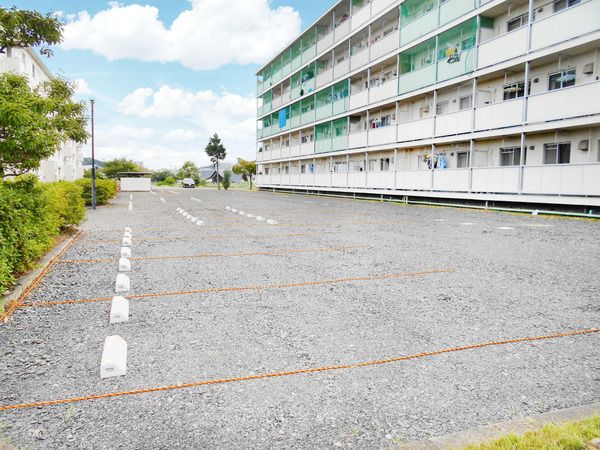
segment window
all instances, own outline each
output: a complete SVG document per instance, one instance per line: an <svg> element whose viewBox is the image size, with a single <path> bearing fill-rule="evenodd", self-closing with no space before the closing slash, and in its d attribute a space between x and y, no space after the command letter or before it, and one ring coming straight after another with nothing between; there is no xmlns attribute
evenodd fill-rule
<svg viewBox="0 0 600 450"><path fill-rule="evenodd" d="M382 158L380 161L380 170L383 171L389 171L390 169L390 158Z"/></svg>
<svg viewBox="0 0 600 450"><path fill-rule="evenodd" d="M521 147L508 147L506 148L500 148L500 166L511 166L520 165L520 161Z"/></svg>
<svg viewBox="0 0 600 450"><path fill-rule="evenodd" d="M301 174L305 174L306 172L306 165L304 164L303 163L300 167L300 172Z"/></svg>
<svg viewBox="0 0 600 450"><path fill-rule="evenodd" d="M436 104L436 115L441 115L446 113L449 105L449 101L443 101Z"/></svg>
<svg viewBox="0 0 600 450"><path fill-rule="evenodd" d="M560 89L568 87L575 85L576 71L575 69L568 69L566 70L560 71L549 75L549 85L548 90L553 90Z"/></svg>
<svg viewBox="0 0 600 450"><path fill-rule="evenodd" d="M553 8L554 12L557 12L573 6L578 4L582 1L580 0L555 0L553 3Z"/></svg>
<svg viewBox="0 0 600 450"><path fill-rule="evenodd" d="M568 164L570 161L570 149L571 145L569 141L569 143L562 143L544 144L544 164Z"/></svg>
<svg viewBox="0 0 600 450"><path fill-rule="evenodd" d="M512 83L503 86L503 100L508 100L523 97L525 94L524 80L519 82ZM530 91L531 82L528 82L528 89L528 95Z"/></svg>
<svg viewBox="0 0 600 450"><path fill-rule="evenodd" d="M461 152L457 152L457 168L465 168L469 166L469 152L465 151Z"/></svg>
<svg viewBox="0 0 600 450"><path fill-rule="evenodd" d="M460 110L463 110L471 108L471 100L472 98L470 94L469 96L461 97L459 100Z"/></svg>
<svg viewBox="0 0 600 450"><path fill-rule="evenodd" d="M303 135L301 141L301 143L305 144L306 143L313 142L314 138L314 134L310 134L308 135Z"/></svg>
<svg viewBox="0 0 600 450"><path fill-rule="evenodd" d="M507 24L507 32L509 32L517 29L528 24L528 13L519 16L508 21Z"/></svg>
<svg viewBox="0 0 600 450"><path fill-rule="evenodd" d="M378 159L369 159L368 164L368 170L369 172L373 172L376 170L377 160Z"/></svg>

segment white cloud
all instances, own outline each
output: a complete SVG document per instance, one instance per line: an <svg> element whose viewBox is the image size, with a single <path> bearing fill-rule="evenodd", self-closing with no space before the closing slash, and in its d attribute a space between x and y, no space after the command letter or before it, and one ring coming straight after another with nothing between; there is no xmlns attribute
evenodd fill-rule
<svg viewBox="0 0 600 450"><path fill-rule="evenodd" d="M89 95L93 92L85 80L80 78L81 79L76 79L74 80L75 86L75 94L78 95Z"/></svg>
<svg viewBox="0 0 600 450"><path fill-rule="evenodd" d="M70 20L65 27L62 48L91 50L111 60L126 59L159 62L178 62L184 66L196 70L212 70L230 63L245 64L265 62L294 38L300 32L301 20L298 12L291 7L285 6L272 9L268 0L190 0L191 8L183 12L168 26L161 21L158 7L137 4L123 5L113 2L109 3L109 8L92 15L85 11L79 13L75 20Z"/></svg>

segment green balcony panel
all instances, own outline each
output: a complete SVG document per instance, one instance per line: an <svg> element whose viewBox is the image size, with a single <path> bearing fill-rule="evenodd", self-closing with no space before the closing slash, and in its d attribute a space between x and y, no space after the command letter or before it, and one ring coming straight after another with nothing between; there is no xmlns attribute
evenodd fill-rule
<svg viewBox="0 0 600 450"><path fill-rule="evenodd" d="M440 15L439 24L440 26L450 22L466 14L476 8L475 0L447 0L440 3Z"/></svg>
<svg viewBox="0 0 600 450"><path fill-rule="evenodd" d="M348 111L349 101L349 90L350 80L346 79L334 85L333 88L332 98L333 102L333 115L335 115Z"/></svg>
<svg viewBox="0 0 600 450"><path fill-rule="evenodd" d="M296 128L300 126L301 124L301 113L300 102L295 102L297 103L292 104L290 108L291 110L291 118L290 120L291 124L291 128Z"/></svg>
<svg viewBox="0 0 600 450"><path fill-rule="evenodd" d="M332 124L329 122L315 126L315 153L319 153L328 152L332 150Z"/></svg>
<svg viewBox="0 0 600 450"><path fill-rule="evenodd" d="M399 87L399 94L409 92L427 86L434 84L436 79L435 50L435 38L429 40L422 44L400 54Z"/></svg>
<svg viewBox="0 0 600 450"><path fill-rule="evenodd" d="M348 118L342 118L332 122L332 151L345 150L348 148Z"/></svg>
<svg viewBox="0 0 600 450"><path fill-rule="evenodd" d="M474 18L468 21L439 35L438 42L437 69L437 81L444 81L474 71L474 58L475 54L473 48L475 44L476 28L476 22Z"/></svg>
<svg viewBox="0 0 600 450"><path fill-rule="evenodd" d="M302 55L301 44L302 43L298 42L292 46L291 51L291 62L292 70L296 70L297 69L301 66L302 62Z"/></svg>
<svg viewBox="0 0 600 450"><path fill-rule="evenodd" d="M404 45L434 30L438 27L438 0L406 0L401 6L400 35L400 44Z"/></svg>
<svg viewBox="0 0 600 450"><path fill-rule="evenodd" d="M315 121L315 99L313 95L304 99L300 102L301 106L301 124L304 125L311 123Z"/></svg>

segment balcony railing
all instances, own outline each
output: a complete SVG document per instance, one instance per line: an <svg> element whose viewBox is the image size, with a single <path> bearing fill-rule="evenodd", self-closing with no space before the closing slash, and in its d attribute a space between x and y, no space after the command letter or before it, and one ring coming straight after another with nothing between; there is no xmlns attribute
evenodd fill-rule
<svg viewBox="0 0 600 450"><path fill-rule="evenodd" d="M390 125L385 127L377 128L373 128L368 130L368 145L372 146L388 144L396 143L396 137L397 129L396 125Z"/></svg>
<svg viewBox="0 0 600 450"><path fill-rule="evenodd" d="M374 16L385 9L389 6L393 4L396 0L373 0L372 2L371 11L371 15Z"/></svg>
<svg viewBox="0 0 600 450"><path fill-rule="evenodd" d="M594 80L594 82L583 84L530 96L528 100L528 111L527 122L532 123L570 118L596 114L600 114L600 102L591 100L600 98L600 82Z"/></svg>
<svg viewBox="0 0 600 450"><path fill-rule="evenodd" d="M367 46L359 52L352 55L350 60L351 64L350 66L352 71L353 71L365 65L369 62L369 50Z"/></svg>
<svg viewBox="0 0 600 450"><path fill-rule="evenodd" d="M493 167L471 168L472 172L471 191L482 193L518 193L519 189L519 178L520 166L508 166L506 167Z"/></svg>
<svg viewBox="0 0 600 450"><path fill-rule="evenodd" d="M358 29L361 25L365 24L370 17L370 3L366 3L361 9L353 13L351 20L352 26L352 30Z"/></svg>
<svg viewBox="0 0 600 450"><path fill-rule="evenodd" d="M511 32L498 36L479 45L478 62L478 67L482 68L494 65L501 62L523 55L527 52L527 27L523 27Z"/></svg>
<svg viewBox="0 0 600 450"><path fill-rule="evenodd" d="M509 100L487 105L478 106L475 111L475 130L486 130L498 128L502 128L519 125L522 121L523 105L524 101L522 97L517 99Z"/></svg>
<svg viewBox="0 0 600 450"><path fill-rule="evenodd" d="M600 0L589 0L577 5L575 5L554 14L540 19L534 22L532 26L531 45L531 50L536 50L569 40L600 29Z"/></svg>
<svg viewBox="0 0 600 450"><path fill-rule="evenodd" d="M350 19L347 19L336 27L334 31L334 37L336 43L345 37L350 33Z"/></svg>
<svg viewBox="0 0 600 450"><path fill-rule="evenodd" d="M399 124L397 134L398 142L402 142L422 139L433 138L434 119L431 117Z"/></svg>
<svg viewBox="0 0 600 450"><path fill-rule="evenodd" d="M475 53L474 49L469 49L460 51L459 60L452 63L450 63L445 59L438 60L437 67L437 81L443 81L466 74L467 73L473 71L474 67L474 61Z"/></svg>
<svg viewBox="0 0 600 450"><path fill-rule="evenodd" d="M436 121L435 132L436 136L443 136L454 135L471 131L471 126L472 110L468 109L437 116Z"/></svg>
<svg viewBox="0 0 600 450"><path fill-rule="evenodd" d="M333 80L333 69L330 68L317 75L316 82L316 86L319 87Z"/></svg>
<svg viewBox="0 0 600 450"><path fill-rule="evenodd" d="M349 148L362 148L367 146L367 132L365 131L361 131L363 132L350 133L349 138Z"/></svg>
<svg viewBox="0 0 600 450"><path fill-rule="evenodd" d="M579 195L593 195L598 196L600 192L600 163L568 164L535 166L523 166L523 193L538 194Z"/></svg>
<svg viewBox="0 0 600 450"><path fill-rule="evenodd" d="M373 61L395 50L399 47L399 31L394 31L386 36L382 39L374 43L371 47L371 53L370 57L371 61Z"/></svg>
<svg viewBox="0 0 600 450"><path fill-rule="evenodd" d="M333 30L329 31L326 35L321 37L317 42L317 53L321 53L324 50L332 45L333 45L334 41Z"/></svg>
<svg viewBox="0 0 600 450"><path fill-rule="evenodd" d="M350 62L349 58L346 58L346 59L340 62L335 65L333 71L334 69L333 79L337 79L347 74L350 70Z"/></svg>
<svg viewBox="0 0 600 450"><path fill-rule="evenodd" d="M401 22L400 37L400 41L401 45L404 45L415 40L420 37L436 29L438 25L438 8L433 8L432 10L423 15L416 18L405 24Z"/></svg>
<svg viewBox="0 0 600 450"><path fill-rule="evenodd" d="M399 80L399 93L401 94L434 84L436 79L436 64L430 64L430 65L400 75Z"/></svg>
<svg viewBox="0 0 600 450"><path fill-rule="evenodd" d="M316 120L318 120L326 118L331 116L333 108L332 107L332 103L328 103L317 107L316 112Z"/></svg>
<svg viewBox="0 0 600 450"><path fill-rule="evenodd" d="M351 110L368 105L368 90L364 90L350 95L349 106L350 110Z"/></svg>
<svg viewBox="0 0 600 450"><path fill-rule="evenodd" d="M440 4L439 19L439 26L445 25L455 19L458 18L471 11L475 8L475 0L447 0Z"/></svg>
<svg viewBox="0 0 600 450"><path fill-rule="evenodd" d="M396 77L394 79L387 81L379 86L371 88L369 92L369 99L371 103L377 102L397 95L397 91L398 81Z"/></svg>

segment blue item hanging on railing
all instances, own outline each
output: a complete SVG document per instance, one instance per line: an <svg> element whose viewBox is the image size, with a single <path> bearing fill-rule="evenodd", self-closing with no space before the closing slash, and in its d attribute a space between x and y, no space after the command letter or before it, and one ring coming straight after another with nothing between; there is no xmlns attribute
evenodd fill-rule
<svg viewBox="0 0 600 450"><path fill-rule="evenodd" d="M285 127L287 123L287 108L285 108L279 111L279 128L285 128Z"/></svg>

